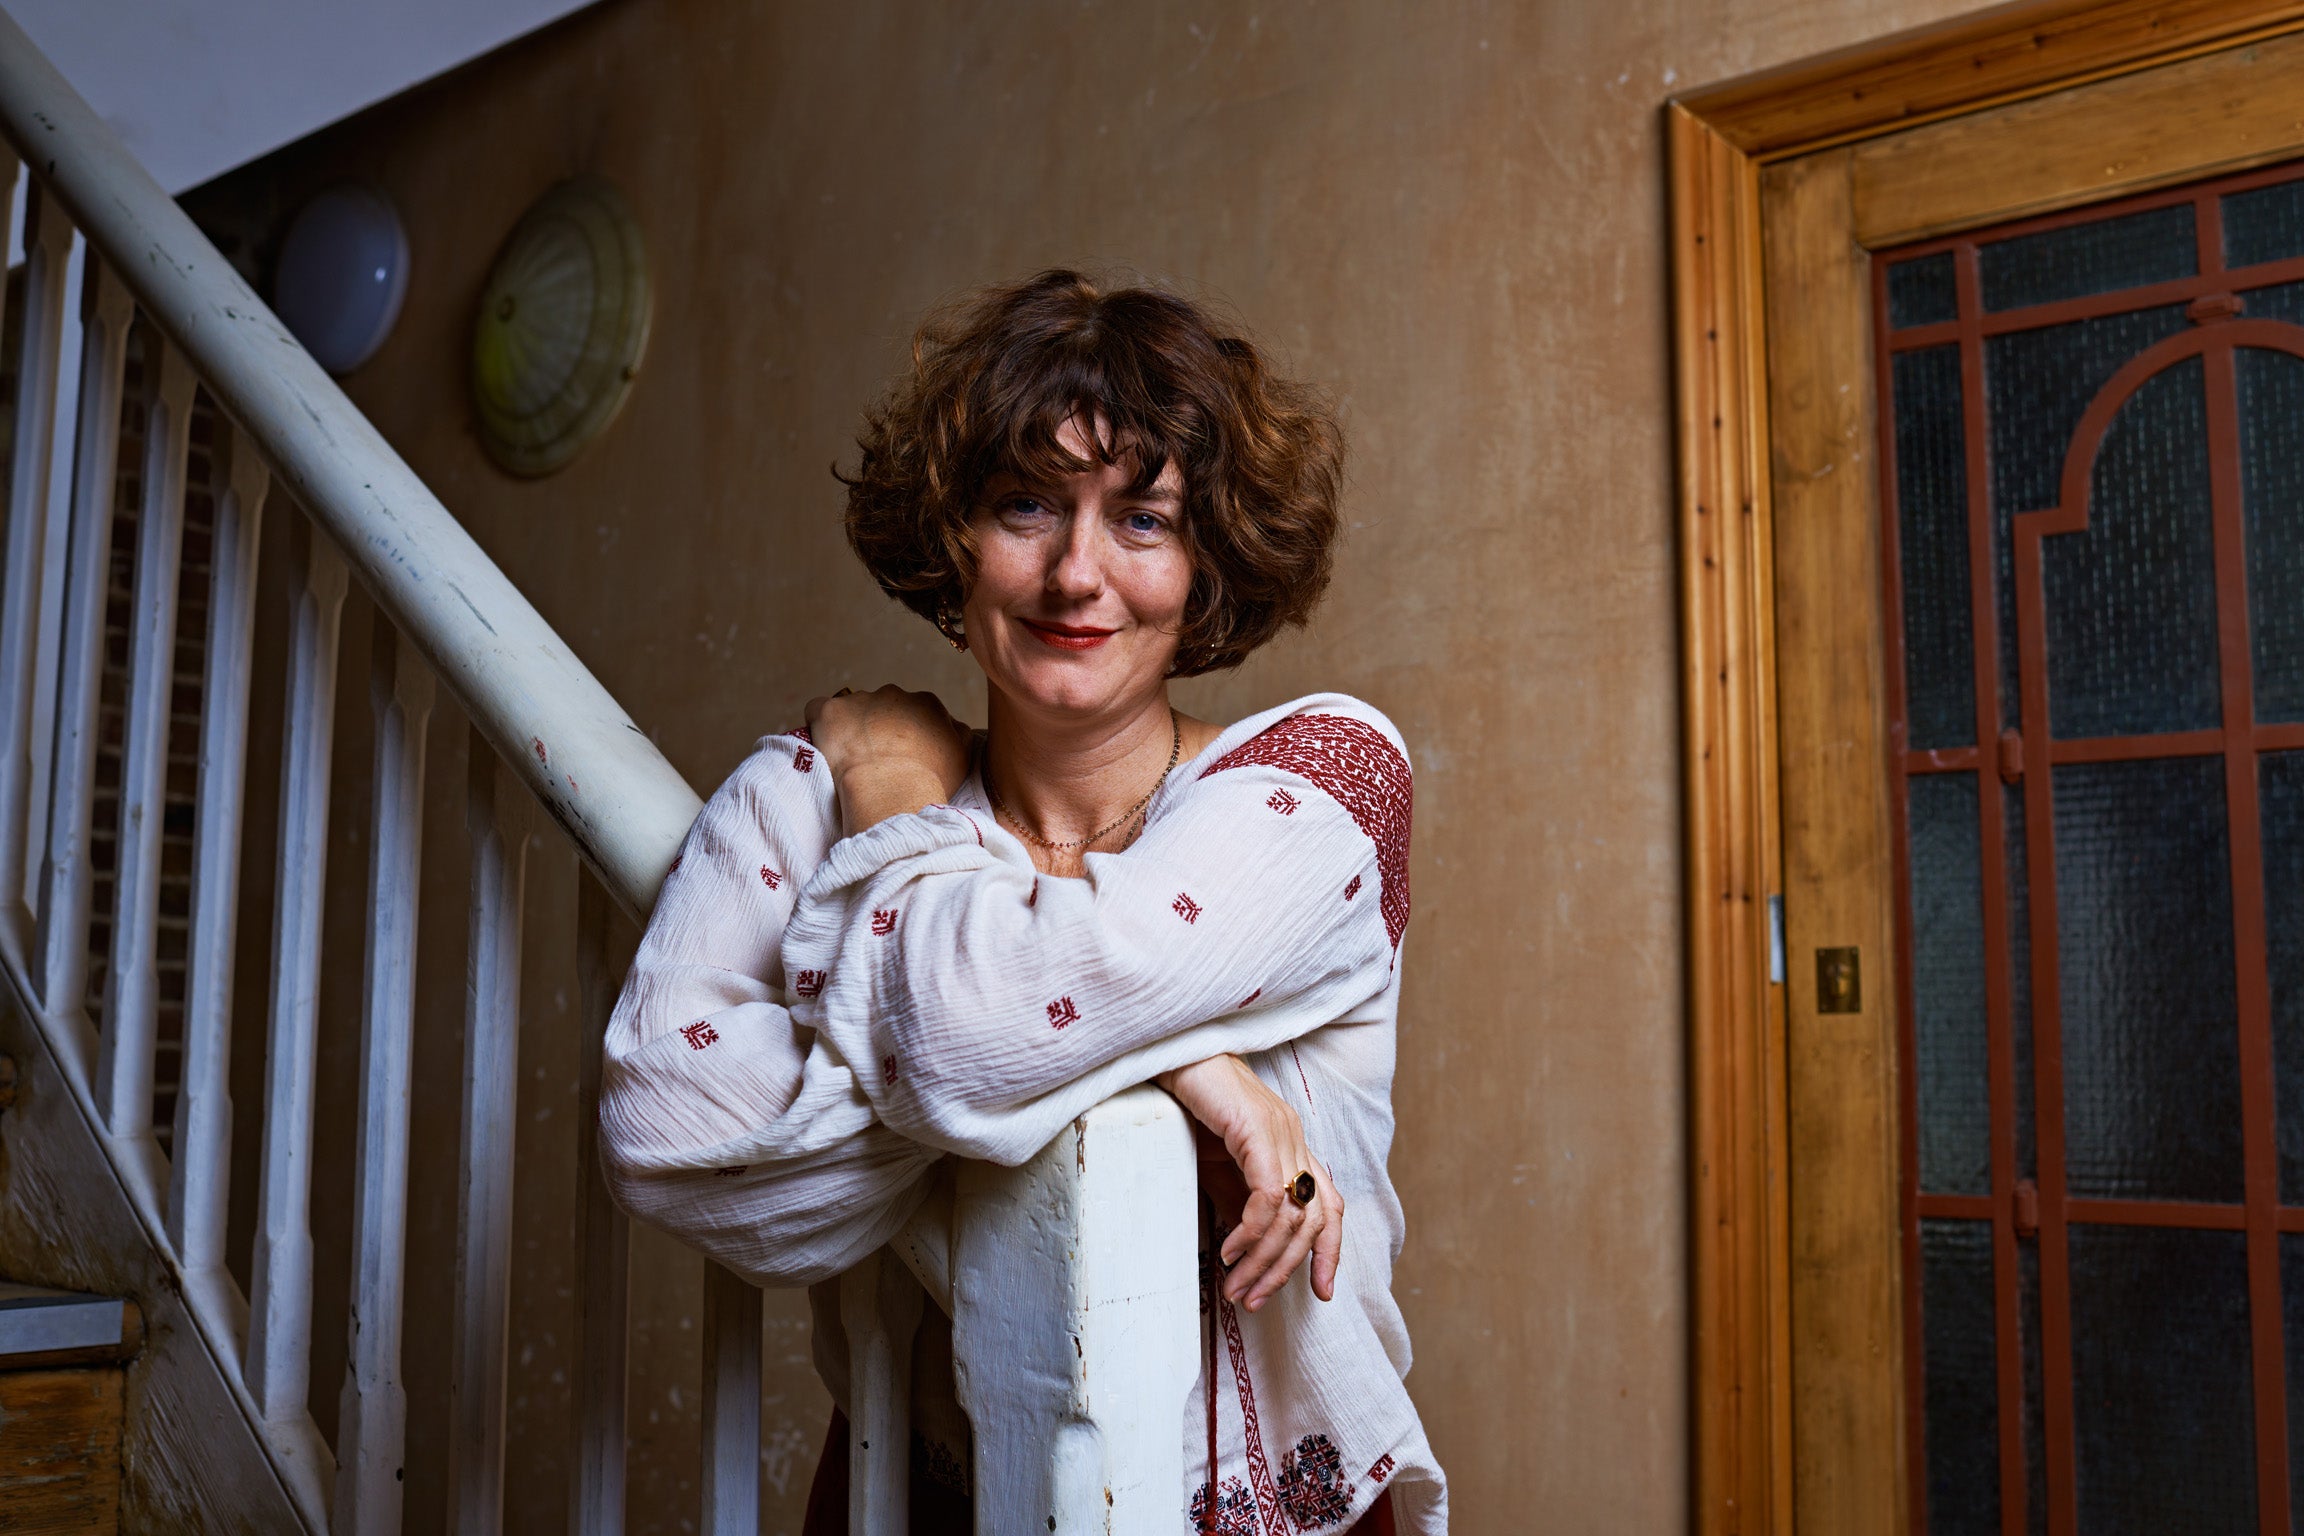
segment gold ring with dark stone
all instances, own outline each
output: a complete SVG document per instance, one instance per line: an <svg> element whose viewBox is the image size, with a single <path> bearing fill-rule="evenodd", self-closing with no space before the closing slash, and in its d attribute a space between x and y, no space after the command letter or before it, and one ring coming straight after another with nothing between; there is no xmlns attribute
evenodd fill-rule
<svg viewBox="0 0 2304 1536"><path fill-rule="evenodd" d="M1301 1171L1288 1187L1289 1196L1299 1207L1308 1207L1312 1202L1317 1192L1317 1185L1313 1175L1308 1171Z"/></svg>

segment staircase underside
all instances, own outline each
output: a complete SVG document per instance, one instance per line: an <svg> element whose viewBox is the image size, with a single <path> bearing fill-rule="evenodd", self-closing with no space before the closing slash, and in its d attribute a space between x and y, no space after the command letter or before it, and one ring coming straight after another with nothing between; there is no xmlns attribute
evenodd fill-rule
<svg viewBox="0 0 2304 1536"><path fill-rule="evenodd" d="M14 1105L0 1112L0 1278L131 1298L144 1313L147 1343L127 1367L120 1527L127 1532L287 1532L307 1529L191 1314L176 1275L148 1234L74 1088L28 1007L11 965L0 964L0 1052L14 1058L18 1076Z"/></svg>

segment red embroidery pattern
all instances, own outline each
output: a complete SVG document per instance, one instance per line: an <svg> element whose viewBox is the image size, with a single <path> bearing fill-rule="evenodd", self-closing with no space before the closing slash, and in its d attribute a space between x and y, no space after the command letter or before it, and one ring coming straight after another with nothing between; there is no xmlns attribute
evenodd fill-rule
<svg viewBox="0 0 2304 1536"><path fill-rule="evenodd" d="M813 750L806 745L796 749L793 764L796 770L805 773L812 769L814 758Z"/></svg>
<svg viewBox="0 0 2304 1536"><path fill-rule="evenodd" d="M727 1177L740 1176L748 1171L748 1165L737 1165L714 1169L715 1177Z"/></svg>
<svg viewBox="0 0 2304 1536"><path fill-rule="evenodd" d="M890 1085L894 1085L899 1081L898 1062L895 1055L891 1054L883 1058L882 1065L885 1082Z"/></svg>
<svg viewBox="0 0 2304 1536"><path fill-rule="evenodd" d="M871 932L876 936L886 936L892 933L895 929L899 913L897 909L875 909L871 915Z"/></svg>
<svg viewBox="0 0 2304 1536"><path fill-rule="evenodd" d="M1408 870L1413 798L1412 776L1406 759L1380 730L1362 721L1338 715L1305 714L1282 721L1217 760L1201 777L1227 769L1256 765L1273 767L1301 776L1337 800L1375 845L1382 886L1381 905L1390 942L1397 948L1410 910Z"/></svg>
<svg viewBox="0 0 2304 1536"><path fill-rule="evenodd" d="M1246 1361L1244 1344L1234 1304L1219 1297L1219 1310L1244 1422L1244 1437L1251 1481L1263 1527L1276 1532L1286 1530L1280 1496L1272 1477L1261 1436L1253 1384Z"/></svg>
<svg viewBox="0 0 2304 1536"><path fill-rule="evenodd" d="M1395 1459L1390 1453L1386 1453L1368 1469L1366 1476L1374 1483L1381 1484L1387 1479L1395 1467Z"/></svg>
<svg viewBox="0 0 2304 1536"><path fill-rule="evenodd" d="M1284 1508L1300 1530L1311 1531L1340 1522L1349 1516L1353 1489L1342 1473L1339 1451L1327 1435L1314 1434L1302 1437L1295 1448L1285 1453L1278 1487Z"/></svg>
<svg viewBox="0 0 2304 1536"><path fill-rule="evenodd" d="M795 737L804 742L812 744L812 735L810 729L804 725L785 733Z"/></svg>
<svg viewBox="0 0 2304 1536"><path fill-rule="evenodd" d="M1253 1503L1245 1484L1237 1477L1222 1479L1214 1508L1209 1507L1209 1488L1203 1485L1195 1489L1189 1513L1192 1531L1198 1536L1259 1536Z"/></svg>
<svg viewBox="0 0 2304 1536"><path fill-rule="evenodd" d="M1344 899L1348 902L1355 898L1362 887L1363 882L1361 876L1356 874L1347 885L1343 893Z"/></svg>
<svg viewBox="0 0 2304 1536"><path fill-rule="evenodd" d="M1047 1015L1051 1027L1060 1031L1080 1019L1081 1015L1070 996L1065 996L1047 1005Z"/></svg>
<svg viewBox="0 0 2304 1536"><path fill-rule="evenodd" d="M1266 802L1269 807L1282 816L1291 815L1298 807L1299 801L1285 789L1276 789Z"/></svg>
<svg viewBox="0 0 2304 1536"><path fill-rule="evenodd" d="M542 765L549 766L549 759L546 747L540 738L532 738L532 748Z"/></svg>
<svg viewBox="0 0 2304 1536"><path fill-rule="evenodd" d="M1291 1040L1288 1044L1305 1096L1307 1107L1311 1107L1312 1097L1308 1081L1302 1067L1300 1057L1297 1053L1296 1043Z"/></svg>
<svg viewBox="0 0 2304 1536"><path fill-rule="evenodd" d="M717 1033L707 1021L700 1020L681 1028L680 1032L692 1049L700 1051L717 1042L720 1038Z"/></svg>
<svg viewBox="0 0 2304 1536"><path fill-rule="evenodd" d="M1179 892L1172 903L1172 910L1189 924L1195 923L1202 910L1200 906L1186 893Z"/></svg>
<svg viewBox="0 0 2304 1536"><path fill-rule="evenodd" d="M760 868L760 877L769 890L774 891L778 889L783 881L784 876L769 865L764 863Z"/></svg>
<svg viewBox="0 0 2304 1536"><path fill-rule="evenodd" d="M797 972L794 989L798 996L805 998L816 998L822 991L826 981L827 973L822 970L804 970Z"/></svg>
<svg viewBox="0 0 2304 1536"><path fill-rule="evenodd" d="M1036 908L1038 885L1036 876L1027 901L1028 908Z"/></svg>
<svg viewBox="0 0 2304 1536"><path fill-rule="evenodd" d="M1236 1011L1245 1009L1254 1003L1260 998L1262 989L1258 988L1253 992L1238 1005Z"/></svg>

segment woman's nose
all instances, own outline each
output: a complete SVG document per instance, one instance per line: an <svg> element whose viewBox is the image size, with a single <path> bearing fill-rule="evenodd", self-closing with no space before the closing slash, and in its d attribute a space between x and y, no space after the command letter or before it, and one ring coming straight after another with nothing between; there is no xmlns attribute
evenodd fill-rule
<svg viewBox="0 0 2304 1536"><path fill-rule="evenodd" d="M1093 598L1102 591L1102 553L1097 540L1098 524L1095 518L1076 514L1068 522L1063 540L1049 574L1049 590L1069 599Z"/></svg>

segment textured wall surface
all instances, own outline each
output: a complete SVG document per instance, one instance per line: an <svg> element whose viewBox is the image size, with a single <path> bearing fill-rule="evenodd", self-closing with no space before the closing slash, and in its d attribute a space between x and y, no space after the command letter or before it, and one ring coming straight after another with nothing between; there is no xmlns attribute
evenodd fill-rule
<svg viewBox="0 0 2304 1536"><path fill-rule="evenodd" d="M1060 262L1148 275L1227 304L1295 370L1336 392L1353 438L1348 537L1320 618L1234 675L1184 686L1184 707L1224 719L1313 688L1354 691L1393 714L1417 757L1417 810L1394 1172L1411 1217L1398 1283L1417 1346L1411 1384L1452 1480L1461 1531L1666 1532L1686 1524L1685 1143L1670 409L1660 102L1674 90L1921 23L1960 8L1943 0L1536 0L1508 5L967 3L751 4L728 0L614 0L239 176L196 201L260 266L267 222L330 177L373 176L404 209L415 250L406 316L349 389L700 790L818 691L901 679L982 718L974 669L872 588L843 546L829 472L924 307L967 286ZM659 281L653 346L627 411L600 445L556 478L516 484L476 446L464 378L469 319L491 255L523 207L555 179L581 170L617 180L644 222ZM652 1237L638 1242L635 1528L673 1531L694 1517L697 1283L681 1252ZM546 1119L522 1127L522 1253L565 1245L573 1062L567 977L549 944L530 971L540 1011L522 1046ZM516 1320L514 1479L537 1479L515 1523L539 1531L558 1521L557 1396L570 1319L546 1295ZM826 1401L806 1367L803 1307L771 1296L769 1529L795 1529ZM419 1075L419 1200L452 1189L458 938L426 949L434 1051ZM440 1318L410 1341L412 1529L439 1507ZM434 755L435 886L460 882L460 738L447 728ZM531 884L537 925L565 926L565 859L554 853ZM453 1228L415 1234L419 1283L443 1298Z"/></svg>

